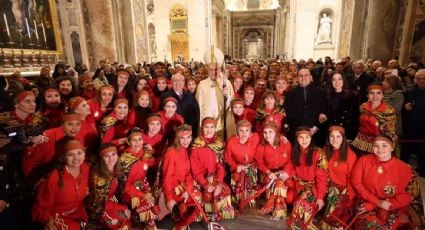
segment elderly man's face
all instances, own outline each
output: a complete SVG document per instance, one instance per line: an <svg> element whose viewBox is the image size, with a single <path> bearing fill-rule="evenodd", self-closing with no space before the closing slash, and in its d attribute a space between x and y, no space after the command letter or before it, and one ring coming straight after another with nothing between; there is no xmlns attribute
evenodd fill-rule
<svg viewBox="0 0 425 230"><path fill-rule="evenodd" d="M419 88L424 89L425 89L425 72L422 71L421 73L417 74L416 73L415 81Z"/></svg>
<svg viewBox="0 0 425 230"><path fill-rule="evenodd" d="M185 83L185 79L183 75L181 74L177 74L173 77L172 82L173 89L177 92L183 92L183 90Z"/></svg>
<svg viewBox="0 0 425 230"><path fill-rule="evenodd" d="M220 69L218 65L214 64L208 66L208 76L211 80L216 81L220 72Z"/></svg>
<svg viewBox="0 0 425 230"><path fill-rule="evenodd" d="M356 64L353 66L353 70L356 75L357 75L361 74L364 70L364 66L363 66L360 64Z"/></svg>

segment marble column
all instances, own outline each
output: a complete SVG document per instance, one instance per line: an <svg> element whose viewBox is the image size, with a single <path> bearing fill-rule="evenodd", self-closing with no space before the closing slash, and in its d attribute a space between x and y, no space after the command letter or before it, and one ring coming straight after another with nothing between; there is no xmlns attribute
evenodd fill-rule
<svg viewBox="0 0 425 230"><path fill-rule="evenodd" d="M398 27L398 22L401 4L401 0L375 0L369 2L367 22L366 23L366 27L365 42L363 46L363 52L361 57L365 60L369 58L375 59L386 60L393 58L393 54L395 43L396 32Z"/></svg>
<svg viewBox="0 0 425 230"><path fill-rule="evenodd" d="M84 17L86 28L86 34L89 34L87 43L88 47L90 62L89 64L92 70L96 67L100 60L108 58L112 61L117 60L116 49L116 44L115 29L113 25L112 4L111 0L100 1L84 0L83 2L85 13L85 17Z"/></svg>
<svg viewBox="0 0 425 230"><path fill-rule="evenodd" d="M338 59L349 55L350 48L350 44L352 32L353 19L354 9L354 0L345 0L347 1L342 1L342 13L343 17L341 17L341 31L339 48L339 52L337 56Z"/></svg>

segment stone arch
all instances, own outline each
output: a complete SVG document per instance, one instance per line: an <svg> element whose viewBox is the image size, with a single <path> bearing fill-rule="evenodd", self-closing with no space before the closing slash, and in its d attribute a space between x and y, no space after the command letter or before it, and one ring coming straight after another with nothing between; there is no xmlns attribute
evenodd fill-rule
<svg viewBox="0 0 425 230"><path fill-rule="evenodd" d="M258 59L263 57L264 56L263 47L263 38L264 36L262 32L256 29L248 29L244 34L242 43L243 45L243 57L249 59Z"/></svg>

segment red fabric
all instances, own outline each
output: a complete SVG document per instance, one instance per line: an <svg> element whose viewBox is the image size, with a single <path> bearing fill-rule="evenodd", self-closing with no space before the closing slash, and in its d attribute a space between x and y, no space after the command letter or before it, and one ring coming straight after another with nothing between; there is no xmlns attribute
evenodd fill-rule
<svg viewBox="0 0 425 230"><path fill-rule="evenodd" d="M117 93L117 97L115 98L126 98L126 92L124 88L121 92Z"/></svg>
<svg viewBox="0 0 425 230"><path fill-rule="evenodd" d="M87 100L91 100L91 99L95 98L97 93L96 90L92 89L94 90L82 90L84 91L80 93L80 96L83 98Z"/></svg>
<svg viewBox="0 0 425 230"><path fill-rule="evenodd" d="M257 168L263 173L267 173L268 170L284 170L290 177L294 176L295 172L291 159L291 152L292 150L290 142L288 142L285 144L281 142L276 148L269 144L264 145L260 144L257 148L257 152L255 157L256 163Z"/></svg>
<svg viewBox="0 0 425 230"><path fill-rule="evenodd" d="M254 110L255 111L258 107L258 102L255 101L255 98L252 103L249 105L248 105L245 104L244 106L246 110L248 108Z"/></svg>
<svg viewBox="0 0 425 230"><path fill-rule="evenodd" d="M161 111L157 113L160 115L161 119L161 127L163 135L168 139L170 143L169 143L170 145L173 140L174 142L175 133L175 129L179 126L184 123L184 119L181 115L176 112L172 117L168 118L165 115L165 111Z"/></svg>
<svg viewBox="0 0 425 230"><path fill-rule="evenodd" d="M190 169L190 162L187 148L180 147L180 148L171 147L167 149L164 159L163 169L163 190L166 201L175 200L176 195L174 189L179 185L183 183L188 190L192 190L194 181Z"/></svg>
<svg viewBox="0 0 425 230"><path fill-rule="evenodd" d="M296 177L301 179L305 181L309 181L314 182L313 188L313 192L316 198L324 200L324 198L327 192L327 171L322 169L318 167L318 163L320 159L320 152L316 150L313 152L312 163L310 166L306 164L307 149L302 149L301 154L300 165L295 167ZM297 184L296 188L298 193L302 187Z"/></svg>
<svg viewBox="0 0 425 230"><path fill-rule="evenodd" d="M112 181L108 196L108 198L105 203L105 208L104 212L102 216L102 223L109 229L119 229L125 226L130 227L131 227L131 223L129 219L123 216L124 213L127 208L127 206L113 201L111 200L115 195L117 191L118 186L118 182L117 178L113 178ZM117 219L119 224L113 225L111 222L112 219Z"/></svg>
<svg viewBox="0 0 425 230"><path fill-rule="evenodd" d="M149 144L150 145L151 145L153 149L152 151L152 155L155 159L155 165L158 165L161 157L162 157L165 143L164 144L163 135L158 133L158 134L155 135L151 137L147 134L143 134L143 140L145 145Z"/></svg>
<svg viewBox="0 0 425 230"><path fill-rule="evenodd" d="M85 146L90 152L90 150L94 150L97 146L98 140L98 131L96 127L96 122L94 118L90 116L89 115L86 119L81 121L81 128L79 134L83 135L84 140L83 144L85 144Z"/></svg>
<svg viewBox="0 0 425 230"><path fill-rule="evenodd" d="M256 149L260 141L260 137L257 133L253 133L252 135L245 144L240 144L238 136L234 136L228 139L227 145L226 145L224 157L225 157L225 161L230 167L231 171L235 171L237 166L241 164L246 164L254 162L255 159Z"/></svg>
<svg viewBox="0 0 425 230"><path fill-rule="evenodd" d="M193 148L191 153L190 160L192 171L194 178L200 185L204 187L208 184L207 177L211 175L216 175L218 183L222 183L225 175L225 171L223 165L219 161L215 152L205 145L204 147L199 147Z"/></svg>
<svg viewBox="0 0 425 230"><path fill-rule="evenodd" d="M127 133L132 127L129 126L126 120L117 120L114 125L107 130L103 135L102 138L101 143L106 143L110 142L116 145L117 147L119 144L119 139L122 138L126 137ZM116 116L114 112L110 112L112 113L103 119L108 119L108 116L111 116L116 118Z"/></svg>
<svg viewBox="0 0 425 230"><path fill-rule="evenodd" d="M16 109L12 111L11 114L12 117L23 125L25 126L29 125L32 121L33 120L33 116L34 115L30 114L23 120L18 117L16 113Z"/></svg>
<svg viewBox="0 0 425 230"><path fill-rule="evenodd" d="M47 129L59 127L60 126L62 121L62 117L64 113L64 108L63 106L59 106L57 107L46 107L43 112L43 116L48 120Z"/></svg>
<svg viewBox="0 0 425 230"><path fill-rule="evenodd" d="M127 203L131 203L131 198L136 197L142 198L144 196L145 192L138 189L137 184L143 185L146 177L146 171L148 168L146 162L139 160L132 165L125 184L123 196L123 201Z"/></svg>
<svg viewBox="0 0 425 230"><path fill-rule="evenodd" d="M340 158L339 154L339 150L334 150L334 152L331 159L329 159L329 164L328 171L329 169L330 180L334 183L338 185L340 185L344 188L347 188L348 195L351 200L355 197L355 192L352 186L351 181L351 173L355 163L357 159L356 155L349 147L347 154L347 161L345 162L338 162L339 158Z"/></svg>
<svg viewBox="0 0 425 230"><path fill-rule="evenodd" d="M35 146L28 146L25 151L22 161L22 171L25 176L29 176L32 171L36 168L49 163L56 157L56 151L55 149L56 141L64 137L63 128L58 126L57 128L53 128L45 131L44 134L49 140L48 142L42 143ZM84 146L84 134L81 130L75 138L81 142Z"/></svg>
<svg viewBox="0 0 425 230"><path fill-rule="evenodd" d="M91 116L95 119L96 123L97 121L101 121L104 118L106 114L112 110L111 108L107 108L104 110L101 109L101 103L94 100L89 100L88 103L90 107L91 112Z"/></svg>
<svg viewBox="0 0 425 230"><path fill-rule="evenodd" d="M385 103L381 103L377 108L373 110L371 107L371 103L370 102L366 102L364 106L364 112L360 114L359 122L360 124L359 128L359 132L368 136L376 136L380 134L379 124L377 119L371 112L375 111L378 112L384 112L386 109L386 105Z"/></svg>
<svg viewBox="0 0 425 230"><path fill-rule="evenodd" d="M152 92L151 91L149 96L150 96L152 108L152 112L156 113L157 112L161 110L162 109L161 106L161 101L160 97L157 96Z"/></svg>
<svg viewBox="0 0 425 230"><path fill-rule="evenodd" d="M146 117L144 117L138 116L136 110L135 112L135 108L134 108L129 112L128 117L128 123L133 127L138 127L142 129L144 129L145 126L146 128Z"/></svg>
<svg viewBox="0 0 425 230"><path fill-rule="evenodd" d="M263 127L266 122L274 122L278 127L279 132L281 132L281 126L284 122L285 117L284 113L278 113L280 112L276 109L272 111L270 111L264 110L266 115L263 121L256 121L255 126L255 128L256 132L261 133L263 132Z"/></svg>
<svg viewBox="0 0 425 230"><path fill-rule="evenodd" d="M377 205L379 200L387 200L391 203L390 210L394 210L409 205L411 202L411 198L409 194L406 190L409 182L412 176L412 169L405 163L394 157L390 160L386 162L380 162L375 155L367 155L360 158L355 165L352 171L352 184L358 195L364 203L371 203L371 208ZM394 194L387 194L385 191L390 187L394 188ZM378 168L380 165L383 169L381 174L378 173Z"/></svg>
<svg viewBox="0 0 425 230"><path fill-rule="evenodd" d="M62 177L63 183L63 187L59 188L58 184L59 178L59 170L54 170L49 176L40 186L36 197L36 201L33 207L32 214L32 220L41 222L41 223L46 224L50 219L54 218L58 214L60 218L72 219L75 221L82 221L87 222L88 217L85 209L83 201L88 194L89 190L88 182L89 176L89 164L83 163L80 168L81 170L78 178L74 178L64 167Z"/></svg>
<svg viewBox="0 0 425 230"><path fill-rule="evenodd" d="M253 125L254 125L255 117L255 111L253 109L245 107L244 110L243 114L240 116L238 116L234 115L235 121L235 123L239 122L241 120L247 120Z"/></svg>

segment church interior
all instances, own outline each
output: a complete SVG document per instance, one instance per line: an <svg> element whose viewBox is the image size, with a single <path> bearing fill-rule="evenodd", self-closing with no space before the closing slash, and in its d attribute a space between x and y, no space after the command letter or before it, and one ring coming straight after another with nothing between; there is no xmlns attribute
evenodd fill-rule
<svg viewBox="0 0 425 230"><path fill-rule="evenodd" d="M60 61L74 67L76 63L84 63L93 71L101 60L131 64L164 61L171 63L181 60L187 61L202 61L204 51L212 45L219 47L228 57L245 60L278 58L284 60L311 58L315 61L326 56L336 60L349 56L354 60L378 59L384 61L394 58L398 59L401 65L407 65L411 57L423 63L425 58L424 26L425 10L423 1L391 0L392 1L341 0L301 1L279 0L216 0L212 1L178 0L143 0L139 1L127 0L87 1L58 0L52 1L3 1L0 26L1 68L0 72L7 73L16 68L20 68L22 72L31 72L39 66L50 65Z"/></svg>
<svg viewBox="0 0 425 230"><path fill-rule="evenodd" d="M73 70L75 79L86 70L92 75L103 65L131 67L138 73L142 67L146 71L156 63L160 62L173 69L188 67L195 73L196 67L205 62L204 52L217 48L224 53L224 62L245 67L267 62L289 63L301 63L337 63L363 61L372 71L372 63L379 61L383 64L395 59L403 71L414 66L415 70L424 68L425 58L425 0L218 0L17 0L0 0L0 75L7 79L17 72L31 83L40 75L40 69L49 65L51 73L55 71L55 66L59 63ZM213 229L287 229L286 221L282 222L258 215L257 210L249 210L234 221L219 222L222 226ZM158 223L158 229L171 229L174 222L170 218ZM421 196L425 198L425 179L420 177ZM191 229L207 229L205 222L191 225ZM418 166L414 155L411 163Z"/></svg>

